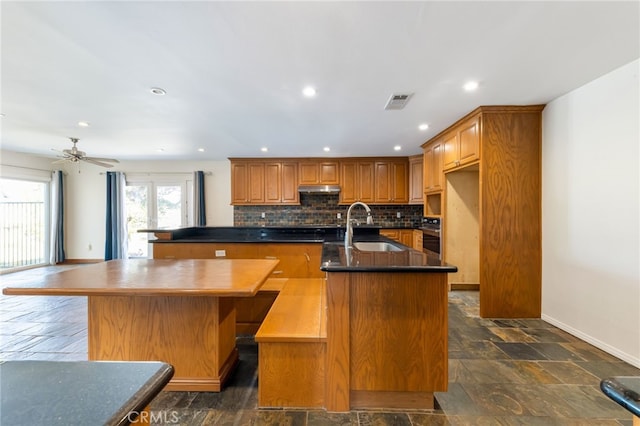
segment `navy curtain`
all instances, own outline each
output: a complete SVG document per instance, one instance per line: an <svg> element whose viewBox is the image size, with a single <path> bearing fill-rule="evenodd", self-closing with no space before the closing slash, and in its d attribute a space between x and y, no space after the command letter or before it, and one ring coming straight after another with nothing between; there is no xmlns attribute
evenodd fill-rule
<svg viewBox="0 0 640 426"><path fill-rule="evenodd" d="M123 172L106 172L107 187L106 212L106 231L105 254L105 261L115 259L127 259L127 244L128 240L127 233L127 223L124 206L126 182Z"/></svg>
<svg viewBox="0 0 640 426"><path fill-rule="evenodd" d="M53 265L65 261L64 242L64 173L59 170L52 172L51 189L51 200L50 205L51 211L50 234L50 242L49 263Z"/></svg>
<svg viewBox="0 0 640 426"><path fill-rule="evenodd" d="M194 226L206 226L205 196L204 183L204 171L195 171L194 174L193 186L194 194L194 210L193 214L194 222Z"/></svg>

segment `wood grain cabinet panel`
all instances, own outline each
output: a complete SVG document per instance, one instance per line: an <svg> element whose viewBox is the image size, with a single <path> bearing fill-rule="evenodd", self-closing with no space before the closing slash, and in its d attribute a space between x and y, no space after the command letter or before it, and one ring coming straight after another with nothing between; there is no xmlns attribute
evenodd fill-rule
<svg viewBox="0 0 640 426"><path fill-rule="evenodd" d="M443 137L443 170L447 171L455 168L462 167L477 161L480 157L480 123L481 117L479 114L457 125L455 129Z"/></svg>
<svg viewBox="0 0 640 426"><path fill-rule="evenodd" d="M408 162L405 160L393 160L389 161L375 161L375 191L374 202L382 204L407 204L409 201L409 196L408 185L409 181L408 174Z"/></svg>
<svg viewBox="0 0 640 426"><path fill-rule="evenodd" d="M339 176L339 162L335 161L317 160L314 159L310 160L303 160L298 162L299 178L299 183L305 185L337 185L340 183Z"/></svg>
<svg viewBox="0 0 640 426"><path fill-rule="evenodd" d="M424 179L424 192L426 193L441 192L443 188L442 184L443 178L443 142L440 140L436 140L424 146L424 167L423 171Z"/></svg>
<svg viewBox="0 0 640 426"><path fill-rule="evenodd" d="M424 200L424 160L423 155L418 155L416 156L409 157L409 204L422 204Z"/></svg>
<svg viewBox="0 0 640 426"><path fill-rule="evenodd" d="M366 161L351 160L347 161L341 161L341 170L340 168L341 181L340 204L350 204L357 201L368 203L373 203L375 199L375 173L373 161Z"/></svg>
<svg viewBox="0 0 640 426"><path fill-rule="evenodd" d="M231 190L232 194L231 205L257 205L270 204L274 205L285 204L299 204L298 181L298 166L297 162L273 160L253 159L248 160L242 159L231 159Z"/></svg>

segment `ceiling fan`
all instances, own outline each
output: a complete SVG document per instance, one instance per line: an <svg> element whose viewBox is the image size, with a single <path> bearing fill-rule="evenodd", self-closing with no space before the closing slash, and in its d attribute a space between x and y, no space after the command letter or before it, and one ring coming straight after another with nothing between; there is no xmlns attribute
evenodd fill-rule
<svg viewBox="0 0 640 426"><path fill-rule="evenodd" d="M119 163L119 161L115 159L95 157L88 157L85 152L78 150L76 145L80 139L71 137L70 139L74 146L70 149L65 149L62 151L53 150L63 155L59 155L60 160L55 161L51 164L57 164L61 163L68 162L76 163L82 161L104 167L113 167L113 164L108 163Z"/></svg>

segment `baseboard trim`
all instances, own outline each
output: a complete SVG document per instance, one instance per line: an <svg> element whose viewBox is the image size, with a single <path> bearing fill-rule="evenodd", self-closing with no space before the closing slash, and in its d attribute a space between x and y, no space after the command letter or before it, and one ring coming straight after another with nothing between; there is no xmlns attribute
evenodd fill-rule
<svg viewBox="0 0 640 426"><path fill-rule="evenodd" d="M104 262L104 259L66 259L62 262L57 263L61 265L70 264L84 264L97 263Z"/></svg>
<svg viewBox="0 0 640 426"><path fill-rule="evenodd" d="M640 358L624 352L583 332L572 327L554 318L544 314L541 314L541 319L594 346L613 356L638 368L640 368Z"/></svg>

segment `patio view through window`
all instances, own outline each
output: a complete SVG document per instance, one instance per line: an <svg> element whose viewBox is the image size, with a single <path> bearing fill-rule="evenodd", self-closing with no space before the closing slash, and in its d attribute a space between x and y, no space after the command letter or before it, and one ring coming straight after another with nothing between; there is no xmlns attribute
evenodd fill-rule
<svg viewBox="0 0 640 426"><path fill-rule="evenodd" d="M0 257L0 269L5 270L30 266L39 265L46 263L47 252L46 247L47 233L48 183L0 178L0 240L1 244Z"/></svg>
<svg viewBox="0 0 640 426"><path fill-rule="evenodd" d="M149 234L136 232L140 229L161 228L175 228L183 225L183 189L181 184L128 183L126 189L126 206L128 241L128 258L140 257L144 258L148 257L148 242Z"/></svg>

